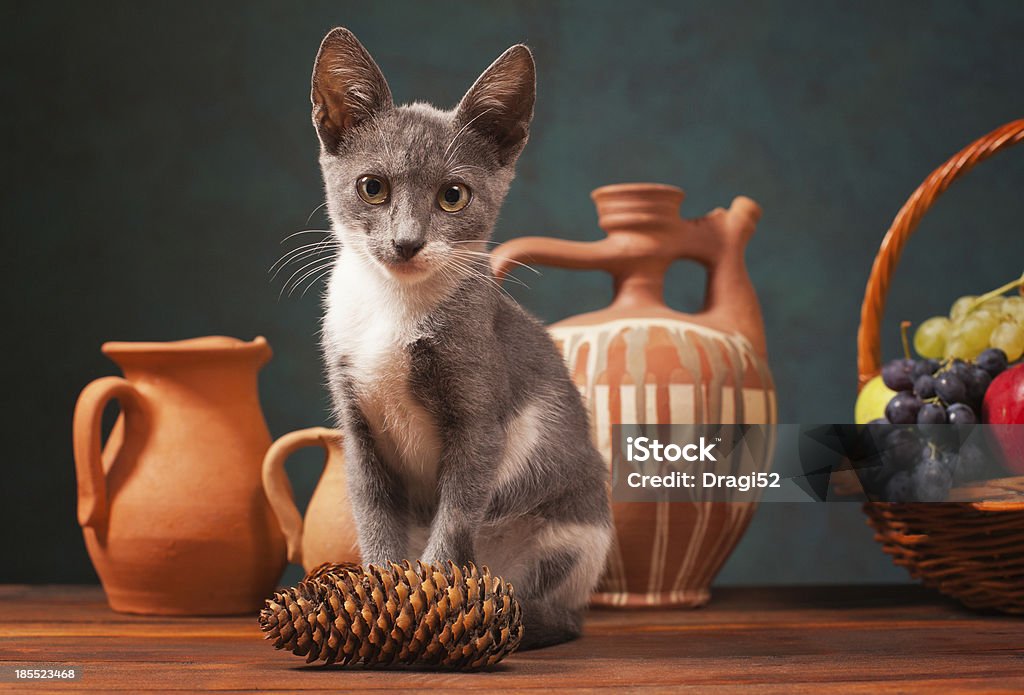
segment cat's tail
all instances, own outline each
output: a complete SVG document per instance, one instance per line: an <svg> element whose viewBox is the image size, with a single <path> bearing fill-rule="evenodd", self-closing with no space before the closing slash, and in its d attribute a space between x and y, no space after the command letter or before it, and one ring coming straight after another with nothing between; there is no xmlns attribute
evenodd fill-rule
<svg viewBox="0 0 1024 695"><path fill-rule="evenodd" d="M525 580L517 590L517 597L522 608L524 629L520 650L527 650L551 646L575 639L581 635L585 610L594 589L605 567L613 533L611 523L585 524L567 524L552 521L551 527L539 535L534 556L529 559L531 568ZM557 545L549 544L552 538L573 542Z"/></svg>
<svg viewBox="0 0 1024 695"><path fill-rule="evenodd" d="M524 635L519 647L520 652L557 645L578 638L582 633L584 608L555 605L550 601L540 598L519 600L524 616Z"/></svg>

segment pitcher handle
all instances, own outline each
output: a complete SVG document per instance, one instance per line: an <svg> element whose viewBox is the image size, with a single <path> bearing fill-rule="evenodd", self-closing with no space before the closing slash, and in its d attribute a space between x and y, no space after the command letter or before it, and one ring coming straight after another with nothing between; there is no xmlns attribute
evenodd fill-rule
<svg viewBox="0 0 1024 695"><path fill-rule="evenodd" d="M535 263L540 265L570 269L587 270L613 270L620 260L616 255L615 244L608 239L589 242L534 236L516 238L502 244L491 252L491 266L494 277L500 281L516 266Z"/></svg>
<svg viewBox="0 0 1024 695"><path fill-rule="evenodd" d="M302 448L319 445L327 452L331 441L338 441L342 435L340 431L321 427L316 427L295 431L282 436L272 444L264 458L262 469L262 476L264 491L286 540L288 557L289 562L302 565L302 551L303 519L295 503L292 489L284 467L285 462L293 453Z"/></svg>
<svg viewBox="0 0 1024 695"><path fill-rule="evenodd" d="M78 398L73 417L73 452L76 470L78 497L78 519L81 526L97 528L105 524L108 518L108 502L105 475L102 462L103 443L101 429L103 412L108 402L113 398L120 400L124 421L136 418L141 410L141 396L134 386L122 377L110 376L95 380L85 387Z"/></svg>

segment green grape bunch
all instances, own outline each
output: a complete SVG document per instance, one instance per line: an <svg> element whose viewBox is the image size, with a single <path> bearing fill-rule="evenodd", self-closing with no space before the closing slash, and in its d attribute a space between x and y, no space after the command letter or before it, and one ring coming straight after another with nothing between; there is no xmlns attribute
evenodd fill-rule
<svg viewBox="0 0 1024 695"><path fill-rule="evenodd" d="M921 323L913 338L914 349L922 357L932 359L952 359L973 360L986 349L997 348L1004 352L1011 363L1024 356L1024 297L1019 294L1004 296L1006 292L1024 287L1024 274L1020 278L981 296L968 295L959 298L953 303L948 316L935 316Z"/></svg>

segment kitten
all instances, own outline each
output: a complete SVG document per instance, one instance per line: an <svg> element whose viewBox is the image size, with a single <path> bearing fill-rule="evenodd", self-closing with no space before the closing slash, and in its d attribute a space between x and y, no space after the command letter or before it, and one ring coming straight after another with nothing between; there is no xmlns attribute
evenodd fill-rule
<svg viewBox="0 0 1024 695"><path fill-rule="evenodd" d="M534 62L526 46L512 46L487 69L451 112L420 103L395 107L388 85L375 62L350 31L338 27L325 36L312 76L313 121L320 140L327 209L340 250L326 290L323 348L336 414L344 433L348 477L363 562L380 564L407 558L485 565L512 583L524 610L524 649L562 642L580 634L583 609L603 568L611 534L605 463L590 440L586 412L561 357L543 327L502 292L490 272L485 248L527 138L535 97Z"/></svg>

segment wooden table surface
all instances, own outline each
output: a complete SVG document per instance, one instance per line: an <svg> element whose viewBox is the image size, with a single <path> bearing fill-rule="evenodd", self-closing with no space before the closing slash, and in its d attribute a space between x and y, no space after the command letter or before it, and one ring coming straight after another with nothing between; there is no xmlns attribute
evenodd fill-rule
<svg viewBox="0 0 1024 695"><path fill-rule="evenodd" d="M583 638L567 645L513 655L490 672L468 674L415 671L377 671L308 666L295 656L274 650L262 638L254 617L169 619L118 614L108 610L99 587L0 585L0 690L69 692L74 691L222 690L227 691L450 690L464 688L503 692L581 689L620 691L646 688L716 692L753 689L791 693L835 691L874 693L888 689L900 692L1024 692L1024 619L974 613L917 586L717 589L709 606L696 610L593 610ZM10 683L9 671L16 664L34 667L57 665L80 667L83 677L72 683Z"/></svg>

